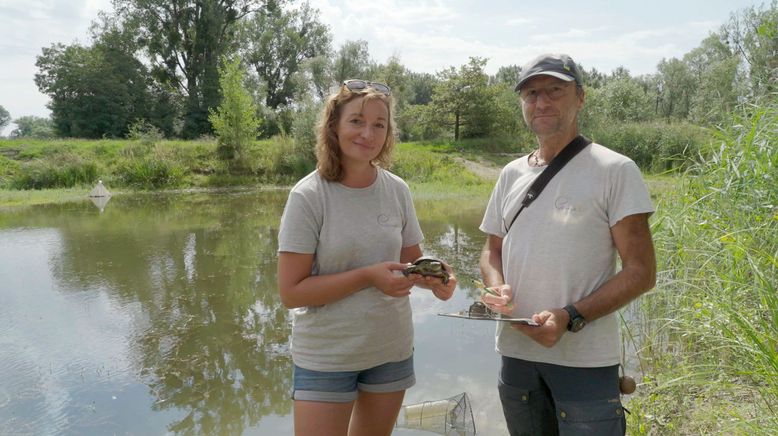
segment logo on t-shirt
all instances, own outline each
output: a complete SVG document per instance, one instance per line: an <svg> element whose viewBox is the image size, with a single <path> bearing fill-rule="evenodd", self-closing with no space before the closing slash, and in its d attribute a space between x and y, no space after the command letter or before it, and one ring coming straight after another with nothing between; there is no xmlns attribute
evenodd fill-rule
<svg viewBox="0 0 778 436"><path fill-rule="evenodd" d="M384 214L379 214L377 217L377 221L379 225L387 227L399 227L400 225L399 219L390 215Z"/></svg>
<svg viewBox="0 0 778 436"><path fill-rule="evenodd" d="M563 196L561 196L556 199L555 203L555 207L560 210L577 211L576 207L572 204L568 198Z"/></svg>

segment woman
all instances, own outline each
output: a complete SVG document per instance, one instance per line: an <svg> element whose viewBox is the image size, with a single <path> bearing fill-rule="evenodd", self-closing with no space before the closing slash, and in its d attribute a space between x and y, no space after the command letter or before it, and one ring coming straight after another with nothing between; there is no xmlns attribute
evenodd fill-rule
<svg viewBox="0 0 778 436"><path fill-rule="evenodd" d="M300 180L290 192L279 230L278 284L283 305L295 309L291 346L294 363L293 389L295 433L299 435L390 435L406 390L415 383L413 364L413 332L409 299L410 290L415 284L429 289L441 300L450 299L457 283L454 276L445 285L439 278L400 274L407 264L422 255L420 244L423 238L408 188L404 181L386 170L395 143L391 93L388 85L360 80L349 80L327 100L317 131L317 170Z"/></svg>

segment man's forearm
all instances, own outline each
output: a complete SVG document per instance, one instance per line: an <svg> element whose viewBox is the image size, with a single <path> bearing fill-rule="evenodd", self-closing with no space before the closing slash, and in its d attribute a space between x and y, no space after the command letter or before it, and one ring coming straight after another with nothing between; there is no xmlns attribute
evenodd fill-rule
<svg viewBox="0 0 778 436"><path fill-rule="evenodd" d="M577 302L573 302L579 313L588 321L592 321L616 311L652 288L654 284L654 274L647 269L635 268L625 268L618 273L591 294Z"/></svg>
<svg viewBox="0 0 778 436"><path fill-rule="evenodd" d="M480 259L480 270L485 285L489 287L496 286L504 284L504 279L502 266L501 243L499 248L493 241L490 243L492 236L490 236L487 240L482 251Z"/></svg>

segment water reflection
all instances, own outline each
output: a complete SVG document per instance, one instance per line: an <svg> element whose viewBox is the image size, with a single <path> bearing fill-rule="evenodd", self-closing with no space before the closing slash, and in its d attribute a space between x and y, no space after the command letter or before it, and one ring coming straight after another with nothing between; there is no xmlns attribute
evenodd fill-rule
<svg viewBox="0 0 778 436"><path fill-rule="evenodd" d="M288 351L290 319L275 290L277 227L286 197L286 191L256 191L236 193L116 196L102 212L88 202L21 209L0 214L0 359L0 434L163 434L289 434L292 428L290 390L291 362ZM440 302L424 291L412 296L417 337L417 385L406 397L410 402L437 399L467 390L475 402L476 421L494 421L494 406L499 404L493 387L498 359L492 352L492 326L441 321L435 313L455 310L469 302L468 278L474 278L483 237L478 230L484 199L461 203L453 212L450 203L422 202L416 204L426 239L426 251L450 261L458 271L463 287L451 302Z"/></svg>

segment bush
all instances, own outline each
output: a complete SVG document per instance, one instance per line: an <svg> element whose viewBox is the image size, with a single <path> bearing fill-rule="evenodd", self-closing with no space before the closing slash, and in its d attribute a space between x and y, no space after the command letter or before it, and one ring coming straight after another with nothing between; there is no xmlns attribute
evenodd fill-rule
<svg viewBox="0 0 778 436"><path fill-rule="evenodd" d="M82 185L92 185L99 177L100 172L96 163L86 161L78 155L67 153L50 160L34 160L21 166L19 170L11 179L9 184L12 189L30 189L67 188Z"/></svg>
<svg viewBox="0 0 778 436"><path fill-rule="evenodd" d="M185 171L183 167L167 159L161 159L150 156L138 159L128 159L119 164L115 175L122 184L128 186L141 189L156 189L170 187L176 187L181 185L185 175Z"/></svg>
<svg viewBox="0 0 778 436"><path fill-rule="evenodd" d="M139 119L129 126L127 136L126 134L127 139L137 142L142 146L148 149L150 149L165 137L158 128L147 121L142 119Z"/></svg>
<svg viewBox="0 0 778 436"><path fill-rule="evenodd" d="M19 163L0 155L0 187L5 188L10 182L12 178L17 175L20 168Z"/></svg>
<svg viewBox="0 0 778 436"><path fill-rule="evenodd" d="M663 171L682 168L688 163L693 161L711 138L709 132L703 128L686 123L677 123L669 124L658 122L652 123L625 123L600 127L593 127L591 131L583 133L594 141L602 144L611 149L627 156L634 160L639 167L645 171Z"/></svg>
<svg viewBox="0 0 778 436"><path fill-rule="evenodd" d="M659 270L657 288L642 301L648 323L641 328L647 332L641 340L651 375L641 387L642 393L626 405L633 411L630 417L632 428L646 427L643 434L663 433L661 429L674 429L671 434L778 434L778 327L778 266L775 255L778 251L778 173L775 169L778 165L778 106L773 103L764 107L750 107L715 135L716 140L700 160L681 176L678 192L660 204L652 230L655 237ZM705 411L689 417L690 409Z"/></svg>
<svg viewBox="0 0 778 436"><path fill-rule="evenodd" d="M299 149L304 150L310 150L310 157L315 158L315 145L317 141L316 128L317 121L321 110L321 104L307 103L302 109L298 111L292 123L291 132L294 139L295 146Z"/></svg>
<svg viewBox="0 0 778 436"><path fill-rule="evenodd" d="M222 160L232 160L240 156L244 148L249 146L256 138L260 124L260 120L256 118L256 108L251 96L245 88L243 83L244 77L243 70L240 64L240 59L236 57L230 60L225 58L223 65L219 70L220 76L219 82L223 96L222 102L216 110L210 109L209 119L218 138L217 155Z"/></svg>
<svg viewBox="0 0 778 436"><path fill-rule="evenodd" d="M253 175L258 176L263 182L272 183L292 183L314 170L316 165L312 150L300 146L290 137L286 135L278 135L270 140L256 142L244 152L243 164L246 171Z"/></svg>

